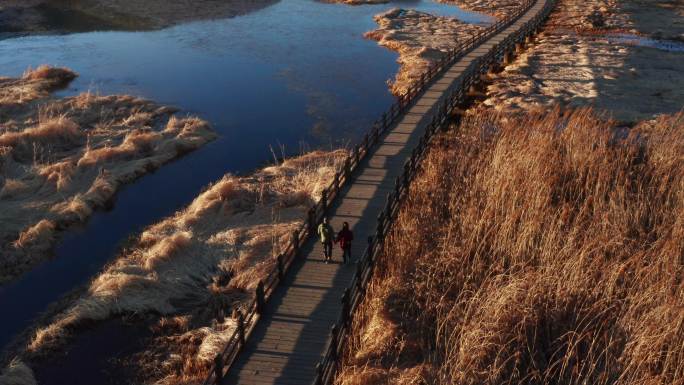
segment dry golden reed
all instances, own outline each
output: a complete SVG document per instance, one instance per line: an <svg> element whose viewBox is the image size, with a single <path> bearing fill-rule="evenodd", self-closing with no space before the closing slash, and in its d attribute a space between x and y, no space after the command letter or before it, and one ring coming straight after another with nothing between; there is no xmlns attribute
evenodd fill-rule
<svg viewBox="0 0 684 385"><path fill-rule="evenodd" d="M73 225L87 220L95 209L108 206L121 185L152 171L165 163L201 146L216 136L207 123L199 119L190 117L181 119L169 116L173 110L142 99L130 96L101 96L85 93L74 97L58 98L50 97L50 92L72 80L77 75L67 69L42 66L28 71L20 78L0 78L0 255L0 285L10 281L47 259L61 232Z"/></svg>
<svg viewBox="0 0 684 385"><path fill-rule="evenodd" d="M151 336L140 351L126 359L141 378L139 382L172 385L199 383L206 377L216 355L222 351L236 326L236 321L230 317L232 311L244 308L253 297L257 283L277 268L277 257L289 244L293 231L302 224L310 207L320 199L323 190L328 187L348 154L346 149L328 152L314 151L241 177L227 174L198 195L187 207L147 228L134 238L115 260L93 279L86 290L47 323L37 328L21 356L29 364L40 365L40 360L55 351L66 348L72 337L92 328L102 321L122 317L134 317L140 323L153 323ZM44 225L31 230L31 237L41 237Z"/></svg>
<svg viewBox="0 0 684 385"><path fill-rule="evenodd" d="M353 322L353 333L337 384L684 384L684 116L680 114L646 122L630 129L619 129L587 108L563 113L558 110L515 118L486 114L466 118L458 130L437 138L385 244L385 248L366 298Z"/></svg>

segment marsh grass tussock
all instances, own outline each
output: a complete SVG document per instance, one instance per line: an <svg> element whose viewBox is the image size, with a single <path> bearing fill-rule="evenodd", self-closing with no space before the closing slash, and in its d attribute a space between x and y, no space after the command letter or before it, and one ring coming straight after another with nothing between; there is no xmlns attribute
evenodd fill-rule
<svg viewBox="0 0 684 385"><path fill-rule="evenodd" d="M484 113L466 118L457 131L439 136L433 145L389 235L366 298L353 320L353 332L337 384L684 384L684 172L684 116L680 114L643 122L628 131L614 128L613 123L587 109L563 112L557 110L514 117Z"/></svg>
<svg viewBox="0 0 684 385"><path fill-rule="evenodd" d="M141 232L102 273L95 277L83 294L45 326L37 329L25 352L31 363L68 344L69 338L97 322L120 316L146 317L147 322L152 318L151 339L144 349L129 360L137 367L144 383L177 384L197 383L206 375L217 353L222 350L235 325L230 313L243 308L251 298L258 282L276 268L276 257L288 245L293 230L305 220L307 211L320 197L321 191L329 185L347 154L346 149L330 152L315 151L260 170L248 176L240 177L228 174L208 187L185 208Z"/></svg>
<svg viewBox="0 0 684 385"><path fill-rule="evenodd" d="M470 37L472 33L479 31L483 27L462 22L454 18L438 16L410 9L393 8L385 12L375 15L374 19L378 24L378 29L366 32L365 37L376 41L381 45L400 54L397 61L400 65L400 69L394 80L389 81L390 90L396 95L405 94L410 86L417 82L430 65L442 58L449 50L453 48L462 40Z"/></svg>
<svg viewBox="0 0 684 385"><path fill-rule="evenodd" d="M181 118L171 115L173 110L133 96L101 96L90 93L59 99L49 97L49 92L68 83L77 75L66 69L43 66L28 71L19 79L0 78L0 171L0 284L13 279L49 257L53 246L64 229L88 219L94 210L108 206L120 185L152 171L167 162L212 140L216 136L205 121L191 117Z"/></svg>

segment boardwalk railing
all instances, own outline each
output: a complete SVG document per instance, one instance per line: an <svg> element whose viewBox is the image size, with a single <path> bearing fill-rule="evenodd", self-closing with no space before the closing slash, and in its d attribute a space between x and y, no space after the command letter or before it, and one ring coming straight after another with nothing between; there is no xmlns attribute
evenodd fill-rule
<svg viewBox="0 0 684 385"><path fill-rule="evenodd" d="M309 210L305 221L292 233L291 240L284 252L277 256L277 268L271 271L266 278L258 283L254 297L243 310L236 310L233 314L237 325L221 353L216 356L208 376L202 384L209 385L220 383L257 324L264 306L295 260L300 248L309 237L315 234L317 227L325 213L362 161L379 141L380 137L395 123L432 80L473 49L510 25L529 10L536 0L525 0L516 12L484 29L459 44L430 66L412 86L377 120L359 143L349 153L342 166L336 173L330 186L322 191L320 200ZM485 64L501 59L505 48L529 34L540 23L534 23L508 38L487 56L487 60L481 60L471 65L457 90L451 94L426 132L419 145L414 151L410 161L405 164L404 173L397 181L394 193L389 196L386 207L378 219L378 230L375 238L370 238L368 249L359 265L357 273L344 301L346 308L341 317L341 328L332 330L333 340L324 359L319 365L317 384L330 384L341 348L339 343L347 333L346 322L360 301L362 290L372 272L372 263L390 221L396 213L399 201L407 191L409 182L416 172L417 165L425 150L427 142L438 128L444 124L448 114L465 98L468 87L478 81Z"/></svg>
<svg viewBox="0 0 684 385"><path fill-rule="evenodd" d="M490 52L473 63L462 75L461 84L448 94L435 117L427 127L423 136L409 159L405 164L403 174L396 179L394 190L388 194L387 201L384 210L379 214L375 235L369 238L366 251L359 261L355 275L350 285L341 297L342 309L337 323L332 326L330 342L323 358L317 365L314 385L327 385L332 383L347 344L346 339L349 333L351 320L355 311L364 298L366 287L372 276L376 259L381 251L384 238L390 230L390 225L398 214L400 204L408 194L409 186L418 171L418 166L427 150L429 141L439 129L449 121L449 115L467 96L467 89L478 82L482 74L486 73L492 66L500 63L515 44L521 43L537 29L549 14L555 4L555 0L550 0L538 14L521 28L490 50Z"/></svg>

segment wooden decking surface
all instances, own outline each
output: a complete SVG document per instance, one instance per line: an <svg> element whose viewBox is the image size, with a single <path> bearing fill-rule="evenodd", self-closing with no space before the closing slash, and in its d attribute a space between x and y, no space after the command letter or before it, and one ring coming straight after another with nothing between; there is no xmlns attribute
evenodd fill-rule
<svg viewBox="0 0 684 385"><path fill-rule="evenodd" d="M260 321L222 383L249 385L286 384L309 385L315 378L315 366L324 353L331 327L341 312L340 298L351 280L356 268L354 264L342 265L340 248L334 248L334 264L324 264L320 242L312 239L302 248L301 254L266 305ZM420 139L447 91L459 84L457 80L469 63L488 52L495 45L536 15L545 4L545 0L540 0L516 22L466 55L429 86L393 128L385 135L353 176L352 183L346 186L327 213L336 232L345 220L349 223L356 237L352 250L352 259L360 257L364 251L367 236L374 234L378 215L384 206L387 195L394 187L395 180L403 171L403 166Z"/></svg>

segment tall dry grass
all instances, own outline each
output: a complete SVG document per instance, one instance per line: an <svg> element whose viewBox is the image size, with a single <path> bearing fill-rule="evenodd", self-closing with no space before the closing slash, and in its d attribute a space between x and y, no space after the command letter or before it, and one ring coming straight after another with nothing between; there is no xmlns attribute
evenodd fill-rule
<svg viewBox="0 0 684 385"><path fill-rule="evenodd" d="M337 384L684 384L684 118L682 114L645 122L630 130L620 130L588 109L562 113L558 110L515 118L484 114L467 118L457 132L440 137L433 146L389 236L366 299L353 321L353 333Z"/></svg>
<svg viewBox="0 0 684 385"><path fill-rule="evenodd" d="M34 69L30 68L25 71L21 78L16 79L4 77L0 77L0 117L11 108L48 96L50 91L68 85L68 83L78 76L76 73L69 69L42 65Z"/></svg>
<svg viewBox="0 0 684 385"><path fill-rule="evenodd" d="M97 322L121 316L142 318L141 323L154 319L149 343L129 361L138 368L143 383L172 384L188 384L201 382L207 374L216 355L222 350L236 325L230 314L248 304L259 281L276 268L277 257L288 245L293 231L305 220L308 209L320 198L322 190L328 186L347 155L345 149L331 152L315 151L260 170L248 176L240 177L228 174L201 193L186 208L144 230L119 257L90 283L88 290L47 325L38 329L28 345L26 355L31 363L66 345L71 337L93 327Z"/></svg>
<svg viewBox="0 0 684 385"><path fill-rule="evenodd" d="M131 96L101 96L88 93L61 99L48 97L51 90L72 80L76 74L66 69L42 66L35 70L29 70L19 79L0 79L0 255L0 284L10 281L49 257L54 244L63 230L90 217L94 210L108 206L119 187L212 140L216 136L207 123L197 118L177 118L171 115L173 109ZM23 100L17 90L23 90Z"/></svg>

